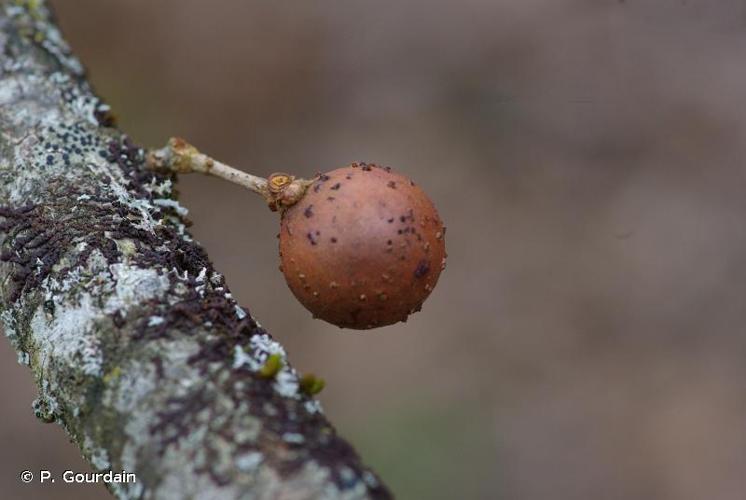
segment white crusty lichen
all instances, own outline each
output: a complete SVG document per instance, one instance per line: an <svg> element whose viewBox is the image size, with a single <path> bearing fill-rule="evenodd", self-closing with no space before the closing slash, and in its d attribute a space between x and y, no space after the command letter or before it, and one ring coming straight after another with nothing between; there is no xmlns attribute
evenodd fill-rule
<svg viewBox="0 0 746 500"><path fill-rule="evenodd" d="M61 407L55 396L52 395L50 391L50 385L47 380L43 380L40 387L39 396L33 401L32 406L34 412L37 417L46 422L54 422L59 415Z"/></svg>
<svg viewBox="0 0 746 500"><path fill-rule="evenodd" d="M304 402L304 407L308 413L312 414L319 413L323 413L323 409L321 405L320 401L313 399Z"/></svg>
<svg viewBox="0 0 746 500"><path fill-rule="evenodd" d="M154 216L156 208L149 200L135 196L127 189L125 180L120 169L112 169L107 166L107 170L106 174L109 175L112 181L108 188L121 204L140 214L139 220L134 225L136 228L144 230L150 233L154 233L156 227L162 225L162 221ZM98 171L98 166L89 164L89 168L94 172Z"/></svg>
<svg viewBox="0 0 746 500"><path fill-rule="evenodd" d="M283 442L284 441L290 443L300 444L304 442L305 441L305 437L301 434L297 433L286 433L282 435Z"/></svg>
<svg viewBox="0 0 746 500"><path fill-rule="evenodd" d="M234 356L233 365L232 365L234 369L239 368L245 365L252 366L255 362L252 356L244 351L243 347L239 345L234 346Z"/></svg>
<svg viewBox="0 0 746 500"><path fill-rule="evenodd" d="M16 320L11 308L4 308L0 314L0 322L3 326L3 330L8 339L15 344L15 341L17 338Z"/></svg>
<svg viewBox="0 0 746 500"><path fill-rule="evenodd" d="M247 313L245 311L241 306L237 305L236 304L235 309L236 315L239 320L243 319L247 317Z"/></svg>
<svg viewBox="0 0 746 500"><path fill-rule="evenodd" d="M255 451L251 451L239 455L235 460L236 467L243 472L253 472L257 469L264 459L262 453Z"/></svg>
<svg viewBox="0 0 746 500"><path fill-rule="evenodd" d="M178 215L184 216L188 215L188 209L184 207L176 200L170 199L158 198L153 200L154 204L161 207L168 207L173 209Z"/></svg>
<svg viewBox="0 0 746 500"><path fill-rule="evenodd" d="M171 197L173 190L173 184L171 179L167 179L160 181L157 177L153 177L150 182L144 185L145 189L152 194L161 197Z"/></svg>
<svg viewBox="0 0 746 500"><path fill-rule="evenodd" d="M166 319L161 316L155 315L149 317L147 325L148 327L152 327L157 326L162 324L166 321L164 320Z"/></svg>
<svg viewBox="0 0 746 500"><path fill-rule="evenodd" d="M285 397L296 398L300 398L299 390L299 378L297 372L292 368L285 364L282 369L276 374L275 379L274 388L276 392Z"/></svg>
<svg viewBox="0 0 746 500"><path fill-rule="evenodd" d="M31 332L34 348L35 366L44 371L47 364L53 361L62 362L67 365L76 367L87 375L100 376L103 359L98 347L93 325L102 315L100 309L95 308L91 294L82 294L75 305L58 307L52 320L47 320L47 314L42 306L38 307L31 321Z"/></svg>
<svg viewBox="0 0 746 500"><path fill-rule="evenodd" d="M74 181L79 172L68 167L73 163L105 168L108 164L99 153L106 144L101 138L91 135L94 141L86 145L74 142L83 129L97 123L95 113L102 103L90 93L81 89L79 83L63 72L55 72L48 76L31 73L27 75L12 75L0 80L0 89L16 88L19 94L6 90L0 93L0 105L12 103L26 95L42 95L51 100L65 101L66 107L46 106L39 102L31 101L11 115L4 115L12 121L3 127L35 131L12 143L11 163L4 165L0 164L0 178L8 182L6 194L10 203L21 203L39 188L39 183L55 178ZM23 164L23 168L15 167Z"/></svg>
<svg viewBox="0 0 746 500"><path fill-rule="evenodd" d="M45 300L54 302L54 315L49 315L42 304L38 306L31 320L31 329L35 356L42 369L53 360L76 368L86 375L101 377L102 373L103 356L99 345L100 341L97 335L98 322L107 321L112 313L124 316L133 308L148 300L165 295L169 289L168 278L154 269L145 269L126 263L108 264L102 254L96 250L90 255L85 264L73 269L62 280L49 276L41 283Z"/></svg>
<svg viewBox="0 0 746 500"><path fill-rule="evenodd" d="M162 296L168 291L170 284L167 276L154 269L146 269L124 263L117 263L109 266L109 270L116 283L113 294L108 299L104 308L105 313L119 312L124 315L132 308L152 298Z"/></svg>
<svg viewBox="0 0 746 500"><path fill-rule="evenodd" d="M123 469L137 473L139 479L145 480L151 467L143 462L143 451L151 448L154 440L161 439L161 434L153 434L152 427L157 420L160 412L179 412L177 400L190 397L203 380L199 371L188 363L188 359L199 351L199 345L193 338L159 339L147 344L138 357L129 360L117 369L121 374L115 383L110 384L103 403L112 406L119 414L128 416L125 426L120 435L124 445L117 462ZM211 414L204 411L199 413L192 425L192 431L181 438L176 449L168 448L161 461L162 467L160 474L164 476L178 475L178 488L171 493L162 490L155 498L179 498L179 492L183 493L182 488L188 488L195 482L187 481L188 477L197 478L196 463L186 458L185 453L195 458L197 451L204 449L204 442L210 432ZM220 410L228 415L233 414L232 402L223 399ZM176 430L165 427L161 432L168 436ZM159 370L152 361L156 356L159 360ZM208 465L205 457L200 466ZM164 392L165 381L169 389Z"/></svg>
<svg viewBox="0 0 746 500"><path fill-rule="evenodd" d="M19 351L18 353L17 360L19 364L28 366L30 362L30 357L28 353L24 351Z"/></svg>
<svg viewBox="0 0 746 500"><path fill-rule="evenodd" d="M236 369L246 367L252 371L257 371L262 368L270 355L279 355L284 364L286 357L286 353L283 347L277 342L273 340L266 334L255 334L250 338L246 351L242 345L236 345L234 349L234 357L233 368Z"/></svg>
<svg viewBox="0 0 746 500"><path fill-rule="evenodd" d="M111 468L111 464L109 460L108 452L96 444L94 440L88 435L86 435L83 440L81 451L89 457L92 466L99 471L105 471Z"/></svg>
<svg viewBox="0 0 746 500"><path fill-rule="evenodd" d="M26 27L29 31L28 36L41 45L64 67L66 71L78 76L83 76L84 68L80 62L71 52L69 47L56 26L48 21L51 15L46 3L40 0L27 0L29 1L6 2L2 5L8 18L15 19L18 24Z"/></svg>

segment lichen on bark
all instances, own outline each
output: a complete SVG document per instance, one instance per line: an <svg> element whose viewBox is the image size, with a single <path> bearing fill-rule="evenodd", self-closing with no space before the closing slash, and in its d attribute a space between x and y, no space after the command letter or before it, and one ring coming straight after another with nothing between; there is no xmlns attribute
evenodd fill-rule
<svg viewBox="0 0 746 500"><path fill-rule="evenodd" d="M184 209L174 198L172 177L144 169L145 152L115 128L108 107L93 94L80 64L65 43L43 1L0 3L0 320L22 363L30 367L40 391L33 410L43 421L60 423L96 471L134 471L138 482L109 487L119 498L387 498L391 495L373 472L364 467L352 447L338 436L321 411L319 403L300 389L298 375L288 362L284 350L231 295L224 276L215 270L204 250L187 233ZM281 369L270 378L259 373L269 356L281 356Z"/></svg>

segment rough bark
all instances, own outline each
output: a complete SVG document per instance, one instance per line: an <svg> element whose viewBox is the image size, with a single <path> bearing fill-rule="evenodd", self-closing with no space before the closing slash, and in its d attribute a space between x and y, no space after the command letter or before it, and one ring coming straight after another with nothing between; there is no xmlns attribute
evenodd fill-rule
<svg viewBox="0 0 746 500"><path fill-rule="evenodd" d="M115 128L107 106L93 94L80 63L70 52L43 1L0 2L0 248L0 316L6 333L18 353L18 360L31 368L40 392L33 409L41 419L61 424L96 471L134 471L138 482L109 487L119 498L386 498L391 496L373 472L364 467L351 446L337 435L315 400L300 390L298 375L285 360L285 350L232 298L224 279L185 228L184 210L173 197L172 178L143 169L144 152ZM270 354L279 354L285 363L275 377L264 378L259 372Z"/></svg>

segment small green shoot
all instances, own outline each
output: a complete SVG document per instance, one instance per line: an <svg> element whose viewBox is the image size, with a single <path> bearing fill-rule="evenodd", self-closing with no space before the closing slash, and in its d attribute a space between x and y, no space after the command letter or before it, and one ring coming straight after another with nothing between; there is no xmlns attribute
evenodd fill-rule
<svg viewBox="0 0 746 500"><path fill-rule="evenodd" d="M321 392L325 386L325 382L323 379L319 378L312 374L306 374L301 377L299 382L300 390L306 394L311 396L317 394Z"/></svg>
<svg viewBox="0 0 746 500"><path fill-rule="evenodd" d="M260 369L258 373L261 377L266 378L274 378L281 369L283 365L282 357L278 354L270 354L264 364Z"/></svg>

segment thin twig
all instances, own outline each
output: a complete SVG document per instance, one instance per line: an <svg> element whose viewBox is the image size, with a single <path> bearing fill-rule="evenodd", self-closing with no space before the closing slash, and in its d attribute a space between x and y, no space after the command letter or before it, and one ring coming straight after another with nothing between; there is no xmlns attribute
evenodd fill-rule
<svg viewBox="0 0 746 500"><path fill-rule="evenodd" d="M154 170L164 170L182 174L187 173L199 173L215 176L239 185L261 195L267 202L271 210L285 209L298 202L315 179L306 180L281 172L271 174L267 179L247 173L218 161L202 153L195 147L183 139L179 138L171 138L165 147L150 151L147 156L147 167Z"/></svg>

